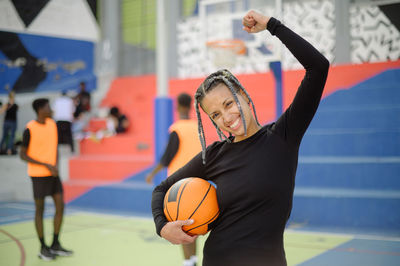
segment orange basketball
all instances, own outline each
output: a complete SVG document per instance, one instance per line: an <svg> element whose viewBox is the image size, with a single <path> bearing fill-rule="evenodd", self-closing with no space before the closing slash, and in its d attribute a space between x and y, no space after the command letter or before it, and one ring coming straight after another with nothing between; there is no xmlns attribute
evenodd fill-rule
<svg viewBox="0 0 400 266"><path fill-rule="evenodd" d="M200 178L191 177L183 179L175 183L167 192L164 199L164 213L169 222L170 221L193 219L194 223L191 225L181 227L185 232L191 235L204 235L211 229L207 226L219 216L219 209L217 201L216 190L209 182Z"/></svg>

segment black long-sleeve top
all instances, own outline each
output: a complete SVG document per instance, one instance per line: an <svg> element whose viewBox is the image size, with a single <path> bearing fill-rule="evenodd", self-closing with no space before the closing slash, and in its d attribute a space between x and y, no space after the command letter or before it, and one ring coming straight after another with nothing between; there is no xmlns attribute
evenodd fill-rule
<svg viewBox="0 0 400 266"><path fill-rule="evenodd" d="M204 248L203 265L212 266L227 265L231 266L256 265L286 265L283 237L284 228L291 212L295 177L298 161L298 153L301 140L315 113L319 104L328 73L329 63L325 57L306 41L272 17L268 23L267 28L271 34L279 38L304 67L306 72L292 103L277 121L263 127L256 133L243 141L230 143L226 141L216 142L206 148L206 165L202 163L201 153L197 155L185 166L173 174L153 190L152 209L158 235L167 221L163 213L163 199L166 192L175 182L186 177L198 177L213 181L217 186L217 195L220 212L218 219L213 223L212 228Z"/></svg>

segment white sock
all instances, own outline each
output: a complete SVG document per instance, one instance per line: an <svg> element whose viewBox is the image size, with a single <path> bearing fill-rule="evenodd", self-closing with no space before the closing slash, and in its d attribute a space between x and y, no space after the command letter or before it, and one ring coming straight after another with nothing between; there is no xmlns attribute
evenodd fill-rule
<svg viewBox="0 0 400 266"><path fill-rule="evenodd" d="M190 259L186 259L188 260L184 260L182 265L185 266L193 266L194 264L192 260Z"/></svg>
<svg viewBox="0 0 400 266"><path fill-rule="evenodd" d="M197 256L195 255L193 255L190 257L190 261L191 260L193 264L196 264L198 260Z"/></svg>

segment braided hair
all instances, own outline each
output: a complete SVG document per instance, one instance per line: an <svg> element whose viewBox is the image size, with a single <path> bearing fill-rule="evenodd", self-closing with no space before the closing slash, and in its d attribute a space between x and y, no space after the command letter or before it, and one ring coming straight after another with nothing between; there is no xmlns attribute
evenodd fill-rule
<svg viewBox="0 0 400 266"><path fill-rule="evenodd" d="M238 99L237 92L243 91L251 103L256 122L260 125L258 121L254 104L247 92L237 79L230 71L224 69L213 73L208 76L202 83L197 90L194 97L195 99L195 109L198 121L198 131L201 144L202 148L202 154L203 164L205 164L205 160L206 144L204 130L200 113L199 108L199 104L202 108L201 103L207 93L216 87L220 84L224 84L228 87L231 92L238 107L242 120L244 127L245 135L247 135L247 127L241 105ZM230 139L231 133L228 138L211 118L210 118L214 126L221 141L225 139L228 143L232 141Z"/></svg>

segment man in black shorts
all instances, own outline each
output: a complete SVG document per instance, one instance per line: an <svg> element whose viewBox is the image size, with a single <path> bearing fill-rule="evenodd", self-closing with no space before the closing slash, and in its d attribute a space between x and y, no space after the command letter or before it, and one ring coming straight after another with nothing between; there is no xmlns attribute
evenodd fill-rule
<svg viewBox="0 0 400 266"><path fill-rule="evenodd" d="M20 154L21 159L28 162L28 174L31 178L32 182L35 205L35 226L41 245L40 253L37 255L44 260L54 260L57 255L64 256L68 256L72 255L72 251L67 250L62 247L58 239L63 217L64 206L62 185L58 173L58 153L57 148L58 142L57 127L55 122L51 117L52 113L48 99L42 98L34 101L32 105L37 115L37 118L27 123L23 136ZM45 196L52 196L55 205L54 226L54 236L52 245L50 247L46 246L43 231L43 217L45 201Z"/></svg>

